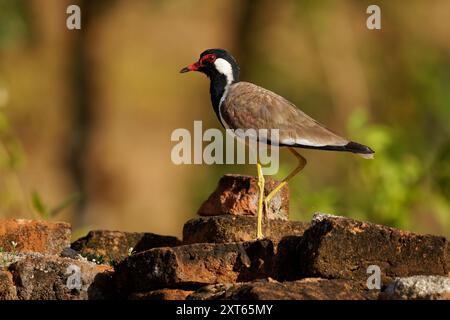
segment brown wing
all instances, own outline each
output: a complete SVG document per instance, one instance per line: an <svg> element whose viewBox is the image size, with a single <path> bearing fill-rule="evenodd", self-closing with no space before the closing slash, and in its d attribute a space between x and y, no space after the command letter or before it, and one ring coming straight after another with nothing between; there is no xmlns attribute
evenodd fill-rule
<svg viewBox="0 0 450 320"><path fill-rule="evenodd" d="M300 110L293 104L284 98L266 89L247 82L239 82L230 86L227 97L222 104L220 109L224 125L232 129L279 129L279 145L286 145L312 147L333 146L344 146L348 144L348 140L337 135Z"/></svg>

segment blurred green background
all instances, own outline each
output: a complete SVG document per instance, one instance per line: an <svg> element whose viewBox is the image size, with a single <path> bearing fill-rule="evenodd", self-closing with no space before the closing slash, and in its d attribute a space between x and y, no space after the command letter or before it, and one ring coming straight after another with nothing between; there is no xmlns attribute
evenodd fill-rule
<svg viewBox="0 0 450 320"><path fill-rule="evenodd" d="M185 220L195 216L198 207L214 188L223 173L255 174L253 166L176 166L170 161L171 133L176 128L192 128L194 120L204 120L204 128L220 126L210 105L208 80L199 74L179 75L179 69L195 61L205 48L223 47L232 52L241 64L242 79L264 86L286 97L309 114L335 131L376 150L376 160L368 161L349 154L306 150L301 153L309 160L306 169L291 182L291 218L297 220L309 220L314 212L319 211L363 219L418 232L450 235L450 1L372 1L350 0L343 1L141 0L90 1L40 0L0 0L0 217L45 218L70 221L79 234L93 228L131 230L180 235ZM66 7L78 3L82 11L82 31L69 31L66 27ZM373 31L366 28L366 9L371 3L381 6L382 30ZM281 152L282 167L276 178L283 178L296 164L290 153Z"/></svg>

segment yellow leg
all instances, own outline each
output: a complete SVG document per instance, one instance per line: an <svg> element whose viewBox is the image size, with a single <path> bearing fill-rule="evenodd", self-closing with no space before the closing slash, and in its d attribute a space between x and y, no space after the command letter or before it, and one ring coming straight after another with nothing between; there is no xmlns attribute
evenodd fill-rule
<svg viewBox="0 0 450 320"><path fill-rule="evenodd" d="M257 222L257 239L263 239L262 226L263 203L263 201L265 184L265 180L263 174L261 165L258 161L257 164L258 181L259 193L258 203Z"/></svg>
<svg viewBox="0 0 450 320"><path fill-rule="evenodd" d="M288 182L304 168L307 162L305 158L298 153L294 148L288 147L288 149L298 160L298 165L279 185L266 196L264 202L266 215L268 211L268 205L273 197L277 194L277 192L281 190Z"/></svg>

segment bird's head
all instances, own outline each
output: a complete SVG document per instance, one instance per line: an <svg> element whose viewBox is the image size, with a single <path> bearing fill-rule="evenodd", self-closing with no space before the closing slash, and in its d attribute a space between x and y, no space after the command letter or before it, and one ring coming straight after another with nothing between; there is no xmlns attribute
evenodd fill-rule
<svg viewBox="0 0 450 320"><path fill-rule="evenodd" d="M218 76L225 76L228 83L231 83L239 81L239 66L236 61L234 57L224 49L208 49L201 53L200 57L198 61L180 70L180 73L183 73L191 71L197 71L201 72L205 74L212 79Z"/></svg>

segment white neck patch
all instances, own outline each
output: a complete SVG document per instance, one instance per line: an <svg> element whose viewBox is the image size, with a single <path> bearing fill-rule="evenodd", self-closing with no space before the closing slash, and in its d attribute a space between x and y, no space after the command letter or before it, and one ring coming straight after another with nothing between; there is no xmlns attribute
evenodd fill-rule
<svg viewBox="0 0 450 320"><path fill-rule="evenodd" d="M227 80L227 84L229 85L234 81L232 65L229 62L222 58L219 58L214 61L214 63L215 67L219 73L224 74Z"/></svg>

